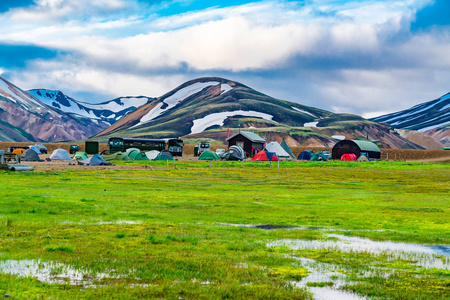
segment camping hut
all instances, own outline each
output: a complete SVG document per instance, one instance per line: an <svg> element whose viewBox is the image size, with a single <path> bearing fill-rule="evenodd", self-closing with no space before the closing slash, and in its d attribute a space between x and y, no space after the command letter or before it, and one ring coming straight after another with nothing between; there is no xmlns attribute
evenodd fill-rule
<svg viewBox="0 0 450 300"><path fill-rule="evenodd" d="M254 133L245 131L241 131L227 138L227 142L229 147L235 145L242 147L247 155L248 156L252 156L265 148L266 140L258 135Z"/></svg>
<svg viewBox="0 0 450 300"><path fill-rule="evenodd" d="M309 161L311 158L313 154L313 151L309 150L304 150L306 151L301 152L298 157L297 159L300 160L305 160Z"/></svg>
<svg viewBox="0 0 450 300"><path fill-rule="evenodd" d="M201 160L220 160L219 156L214 152L209 150L205 150L207 151L202 152L198 159Z"/></svg>
<svg viewBox="0 0 450 300"><path fill-rule="evenodd" d="M264 149L264 150L259 151L252 159L252 161L279 161L279 159L276 154L277 153L271 152L270 152Z"/></svg>
<svg viewBox="0 0 450 300"><path fill-rule="evenodd" d="M291 159L291 157L288 152L285 151L278 142L274 141L272 141L266 145L266 150L270 152L274 152L278 158L283 159Z"/></svg>
<svg viewBox="0 0 450 300"><path fill-rule="evenodd" d="M283 139L280 145L281 145L282 148L289 154L292 159L295 159L295 156L290 148L284 139Z"/></svg>
<svg viewBox="0 0 450 300"><path fill-rule="evenodd" d="M67 151L67 150L59 148L53 151L49 158L52 160L72 160L72 159Z"/></svg>
<svg viewBox="0 0 450 300"><path fill-rule="evenodd" d="M24 161L44 161L40 159L38 153L37 155L36 151L30 148L24 151L21 156L21 160Z"/></svg>
<svg viewBox="0 0 450 300"><path fill-rule="evenodd" d="M332 150L332 159L341 159L342 155L348 153L348 154L352 153L359 157L363 153L365 153L367 157L371 160L376 159L381 159L381 151L377 145L372 142L368 141L354 140L343 140L337 143L336 143Z"/></svg>

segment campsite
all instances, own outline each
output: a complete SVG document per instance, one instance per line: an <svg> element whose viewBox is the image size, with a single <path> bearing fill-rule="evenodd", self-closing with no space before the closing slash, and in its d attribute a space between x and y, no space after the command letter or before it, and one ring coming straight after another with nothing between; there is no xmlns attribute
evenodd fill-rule
<svg viewBox="0 0 450 300"><path fill-rule="evenodd" d="M1 184L0 191L0 292L16 299L58 298L96 298L113 299L158 298L199 299L223 298L238 299L307 299L336 296L357 299L381 298L404 299L440 299L450 297L449 208L449 176L448 151L429 152L435 162L428 162L417 153L404 150L395 154L400 160L378 160L365 162L333 160L321 161L280 160L276 161L218 161L213 153L206 153L211 160L201 160L192 156L194 145L185 145L184 156L171 160L113 160L111 165L85 166L74 160L46 160L56 149L69 148L68 144L47 144L49 154L39 155L45 161L25 162L36 169L31 172L0 171ZM291 148L295 157L307 149L299 148ZM74 153L82 162L85 158L84 153ZM402 159L408 155L419 159ZM100 143L99 152L106 146Z"/></svg>

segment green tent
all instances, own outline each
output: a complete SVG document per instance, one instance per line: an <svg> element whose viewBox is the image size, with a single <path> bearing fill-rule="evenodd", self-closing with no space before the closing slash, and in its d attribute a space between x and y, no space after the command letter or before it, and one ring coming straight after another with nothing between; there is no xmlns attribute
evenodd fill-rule
<svg viewBox="0 0 450 300"><path fill-rule="evenodd" d="M122 160L128 160L127 155L127 154L119 151L113 154L105 155L102 156L105 161Z"/></svg>
<svg viewBox="0 0 450 300"><path fill-rule="evenodd" d="M149 160L145 153L141 152L137 149L134 149L130 151L127 150L127 157L129 160L133 160L140 161Z"/></svg>
<svg viewBox="0 0 450 300"><path fill-rule="evenodd" d="M219 156L214 152L209 150L205 150L207 151L202 152L198 159L201 160L220 160Z"/></svg>
<svg viewBox="0 0 450 300"><path fill-rule="evenodd" d="M172 161L174 160L173 157L169 156L171 155L163 154L161 154L157 156L154 160L155 161Z"/></svg>
<svg viewBox="0 0 450 300"><path fill-rule="evenodd" d="M73 160L83 160L88 159L88 156L86 152L84 151L77 151L73 157Z"/></svg>
<svg viewBox="0 0 450 300"><path fill-rule="evenodd" d="M310 161L327 161L327 157L321 152L316 152L318 153L314 153L311 158Z"/></svg>
<svg viewBox="0 0 450 300"><path fill-rule="evenodd" d="M290 155L292 159L295 159L295 156L288 145L287 144L285 140L283 139L280 145L281 145L282 148Z"/></svg>

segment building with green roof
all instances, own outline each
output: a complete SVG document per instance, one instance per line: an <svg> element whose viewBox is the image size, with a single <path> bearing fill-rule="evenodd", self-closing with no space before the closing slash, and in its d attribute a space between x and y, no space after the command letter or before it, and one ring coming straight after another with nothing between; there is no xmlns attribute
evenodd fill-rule
<svg viewBox="0 0 450 300"><path fill-rule="evenodd" d="M358 140L343 140L335 144L332 150L332 159L340 159L343 154L348 154L352 153L359 157L362 153L366 153L366 156L371 160L377 159L381 159L381 151L377 145L372 142L368 141Z"/></svg>
<svg viewBox="0 0 450 300"><path fill-rule="evenodd" d="M227 140L228 147L235 145L243 148L247 155L251 157L260 151L264 149L266 144L266 140L258 135L252 132L245 131L241 131L229 137Z"/></svg>

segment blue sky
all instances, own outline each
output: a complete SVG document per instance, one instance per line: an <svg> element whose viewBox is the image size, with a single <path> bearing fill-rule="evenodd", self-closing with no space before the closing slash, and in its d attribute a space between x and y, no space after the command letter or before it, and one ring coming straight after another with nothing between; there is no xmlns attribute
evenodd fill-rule
<svg viewBox="0 0 450 300"><path fill-rule="evenodd" d="M123 96L143 95L158 97L190 79L205 76L219 76L238 81L272 96L341 113L353 113L369 117L408 108L419 103L435 99L450 91L450 0L365 0L244 1L148 0L1 0L0 6L0 76L25 89L39 88L58 89L79 100L89 102L100 102Z"/></svg>

